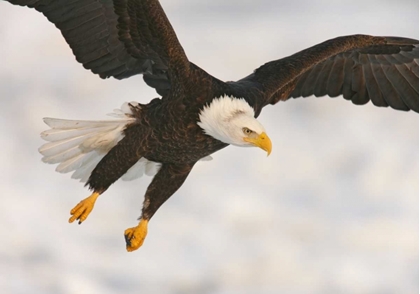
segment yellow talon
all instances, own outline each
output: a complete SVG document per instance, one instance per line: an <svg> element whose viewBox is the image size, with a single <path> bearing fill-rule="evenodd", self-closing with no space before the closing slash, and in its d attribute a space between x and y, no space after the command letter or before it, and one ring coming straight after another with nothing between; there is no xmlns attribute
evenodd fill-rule
<svg viewBox="0 0 420 294"><path fill-rule="evenodd" d="M101 193L95 192L94 193L85 199L80 202L71 210L70 214L72 215L69 220L69 223L71 223L75 221L75 220L79 220L78 224L80 224L85 220L86 220L90 213L92 211L97 198L100 194Z"/></svg>
<svg viewBox="0 0 420 294"><path fill-rule="evenodd" d="M126 229L124 234L125 236L126 244L126 248L128 252L131 252L138 249L140 247L141 247L146 237L147 233L148 220L142 219L141 219L138 225L138 226L132 228Z"/></svg>

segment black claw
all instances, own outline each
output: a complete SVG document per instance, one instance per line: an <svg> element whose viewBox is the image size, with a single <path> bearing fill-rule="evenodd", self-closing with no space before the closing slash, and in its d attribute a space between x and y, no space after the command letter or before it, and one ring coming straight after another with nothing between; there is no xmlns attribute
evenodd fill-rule
<svg viewBox="0 0 420 294"><path fill-rule="evenodd" d="M125 235L124 235L126 243L127 246L131 246L131 238L127 235L129 234Z"/></svg>

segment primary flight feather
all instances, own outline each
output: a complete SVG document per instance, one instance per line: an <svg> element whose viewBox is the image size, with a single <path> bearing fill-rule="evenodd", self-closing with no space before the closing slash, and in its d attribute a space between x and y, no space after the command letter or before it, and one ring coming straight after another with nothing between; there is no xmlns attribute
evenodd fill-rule
<svg viewBox="0 0 420 294"><path fill-rule="evenodd" d="M258 147L270 154L273 146L262 124L256 119L264 106L293 98L315 95L335 97L340 95L356 104L365 104L371 101L374 105L408 111L419 111L418 40L398 37L379 37L363 35L344 36L329 40L285 58L268 62L243 79L235 82L222 82L189 61L158 0L9 0L10 3L34 8L44 14L62 33L78 61L86 68L103 78L113 77L119 79L142 73L145 82L161 96L144 105L134 102L126 103L111 114L116 120L100 121L83 121L46 118L45 123L51 128L40 135L48 142L39 149L44 162L58 164L57 171L64 173L73 172L72 177L86 183L93 193L74 207L69 221L83 222L92 210L97 198L119 179L132 180L144 174L155 175L146 192L139 224L124 231L128 251L136 250L142 245L147 233L148 222L163 203L179 189L197 161L207 159L213 153L229 145Z"/></svg>

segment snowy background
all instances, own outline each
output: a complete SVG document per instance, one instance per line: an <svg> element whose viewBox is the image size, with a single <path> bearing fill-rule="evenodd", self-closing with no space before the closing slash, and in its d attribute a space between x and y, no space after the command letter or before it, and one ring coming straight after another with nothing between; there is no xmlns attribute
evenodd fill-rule
<svg viewBox="0 0 420 294"><path fill-rule="evenodd" d="M297 99L265 108L260 118L273 142L273 152L269 158L260 149L229 147L215 154L213 161L199 163L180 190L159 210L149 225L149 234L142 249L130 254L125 251L124 230L136 224L145 190L151 178L116 183L100 198L88 220L80 226L67 224L70 208L90 194L80 183L54 171L55 166L43 164L36 149L43 143L38 134L45 129L42 118L46 116L73 119L100 119L126 101L136 100L144 104L158 95L145 85L140 76L121 81L99 79L77 63L59 31L37 12L0 1L0 163L0 293L50 293L59 294L82 293L236 294L307 293L418 293L418 183L419 143L418 114L366 106L356 106L341 98ZM359 33L418 38L418 0L337 1L161 0L166 11L190 60L222 80L238 80L265 62L283 57L335 36Z"/></svg>

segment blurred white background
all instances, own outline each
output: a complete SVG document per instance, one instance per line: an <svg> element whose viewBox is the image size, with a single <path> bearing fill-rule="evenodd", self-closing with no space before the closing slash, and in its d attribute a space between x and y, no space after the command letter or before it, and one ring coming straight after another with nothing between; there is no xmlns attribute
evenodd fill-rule
<svg viewBox="0 0 420 294"><path fill-rule="evenodd" d="M136 225L146 187L152 178L116 183L100 198L88 220L80 226L67 223L70 209L89 194L82 184L54 171L55 166L43 164L36 149L43 143L38 134L46 128L42 121L45 116L74 119L99 119L124 102L136 100L144 104L158 95L138 76L122 81L100 79L77 63L59 31L39 13L30 9L13 6L2 1L0 5L0 145L0 190L2 211L0 215L0 293L101 293L201 293L205 294L332 293L418 293L418 154L419 143L418 114L378 108L371 105L357 106L341 98L301 98L265 108L260 118L273 142L273 151L270 157L255 148L229 147L215 154L213 161L199 163L180 190L158 211L149 226L149 234L142 249L130 254L125 251L124 229ZM190 60L220 79L237 80L249 74L263 63L286 56L333 37L358 33L418 38L419 2L415 0L397 1L329 1L161 0L162 4Z"/></svg>

